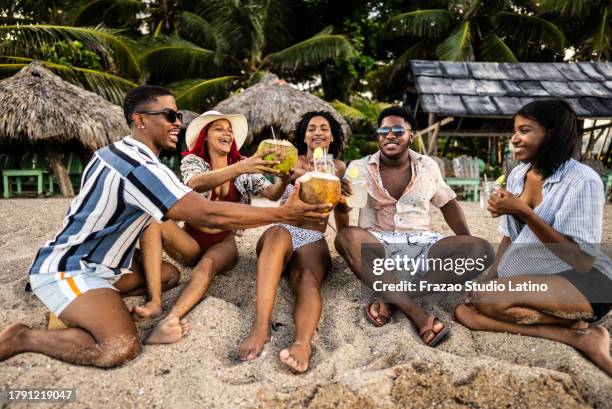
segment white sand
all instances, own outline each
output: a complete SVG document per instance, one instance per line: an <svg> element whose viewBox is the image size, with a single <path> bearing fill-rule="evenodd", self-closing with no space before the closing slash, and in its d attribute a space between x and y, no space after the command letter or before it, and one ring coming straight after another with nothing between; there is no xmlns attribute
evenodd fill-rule
<svg viewBox="0 0 612 409"><path fill-rule="evenodd" d="M438 306L433 309L451 328L451 337L435 350L424 346L410 323L398 314L384 328L374 328L363 316L358 283L333 249L334 269L323 285L324 307L309 373L295 376L280 363L277 353L293 339L292 313L293 297L284 279L281 284L273 317L277 328L262 357L250 363L236 362L235 346L248 332L254 312L255 243L265 228L248 231L239 241L241 260L232 271L215 279L208 297L187 316L193 330L184 341L168 346L146 346L139 357L121 368L105 370L73 366L36 354L22 354L0 364L0 388L29 387L77 387L77 403L69 407L205 407L341 407L345 408L392 407L589 407L612 408L612 381L572 348L554 342L515 335L472 332L452 321L452 306ZM60 226L69 202L65 199L0 200L1 227L0 233L0 328L18 320L36 327L43 327L45 309L35 296L23 292L29 266L39 246L54 235ZM494 242L499 241L495 220L482 217L475 203L462 203L473 233ZM434 227L448 233L439 211L433 210ZM179 288L164 294L165 310L176 298ZM612 227L607 223L603 242L612 242ZM140 325L141 335L147 334L156 321ZM326 235L331 249L335 233L329 228ZM612 315L601 324L612 330ZM605 220L610 220L612 206L607 205ZM142 298L134 297L127 303L142 303ZM191 269L181 268L187 277Z"/></svg>

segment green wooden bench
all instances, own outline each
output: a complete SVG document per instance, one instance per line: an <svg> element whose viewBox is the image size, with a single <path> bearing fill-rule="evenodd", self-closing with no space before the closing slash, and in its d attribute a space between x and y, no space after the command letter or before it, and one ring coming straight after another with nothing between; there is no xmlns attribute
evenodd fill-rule
<svg viewBox="0 0 612 409"><path fill-rule="evenodd" d="M445 181L447 185L452 186L463 186L469 188L472 196L473 201L479 201L479 192L480 180L472 178L446 178Z"/></svg>
<svg viewBox="0 0 612 409"><path fill-rule="evenodd" d="M43 194L44 177L48 175L48 171L40 169L5 169L2 171L3 177L3 185L4 187L3 198L11 198L11 178L16 182L16 194L20 196L23 192L23 179L31 177L36 177L37 185L36 193L39 195ZM51 178L48 178L49 192L53 194L53 183Z"/></svg>

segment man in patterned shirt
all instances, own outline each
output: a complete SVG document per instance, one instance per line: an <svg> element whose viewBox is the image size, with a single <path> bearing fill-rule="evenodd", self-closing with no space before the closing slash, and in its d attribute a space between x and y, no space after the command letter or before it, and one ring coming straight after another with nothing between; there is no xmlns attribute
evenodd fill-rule
<svg viewBox="0 0 612 409"><path fill-rule="evenodd" d="M336 249L345 259L354 273L370 288L376 291L379 299L365 307L366 317L376 326L385 325L391 317L394 307L400 309L416 326L423 342L429 346L436 346L449 331L434 314L429 314L410 299L432 291L421 291L420 282L450 284L460 283L481 273L492 261L494 254L491 245L483 239L471 236L465 217L453 191L444 181L435 160L410 150L409 146L415 136L413 116L404 108L397 106L385 109L378 118L379 129L377 130L379 151L372 155L352 162L345 173L351 175L353 169L366 178L368 186L368 200L366 206L360 210L359 227L349 227L340 231L336 239ZM379 275L371 268L366 272L363 266L372 265L370 257L386 261L397 256L417 262L418 266L411 273L417 275L401 280L401 275L408 272L395 270ZM445 220L456 236L445 237L439 233L432 231L429 213L430 203L441 210ZM401 281L410 281L417 284L415 290L401 291L379 291L379 284L396 285ZM482 261L470 271L463 268L464 260ZM439 268L443 264L463 267L449 270Z"/></svg>
<svg viewBox="0 0 612 409"><path fill-rule="evenodd" d="M30 285L38 298L70 328L54 331L36 330L19 323L10 325L0 335L0 362L22 352L36 352L68 362L99 367L114 367L133 359L141 351L136 326L118 292L132 291L137 273L129 269L139 235L152 219L159 221L168 219L189 221L194 226L235 229L256 227L279 221L300 222L307 220L325 221L332 205L306 205L294 194L284 207L260 208L233 203L210 202L180 182L170 170L159 162L158 156L162 149L175 149L181 123L175 100L169 91L161 87L143 86L131 91L125 98L124 114L131 129L131 135L96 152L84 171L80 193L71 203L60 232L39 250L30 269ZM185 323L177 320L175 326L184 327Z"/></svg>

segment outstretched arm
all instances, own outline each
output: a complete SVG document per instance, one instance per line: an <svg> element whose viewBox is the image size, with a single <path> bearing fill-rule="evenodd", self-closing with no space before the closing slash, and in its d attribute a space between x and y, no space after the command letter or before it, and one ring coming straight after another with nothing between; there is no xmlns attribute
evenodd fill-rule
<svg viewBox="0 0 612 409"><path fill-rule="evenodd" d="M205 199L195 192L188 193L171 207L165 217L176 220L184 220L197 227L219 228L236 230L261 226L276 222L301 223L308 221L316 221L324 223L331 209L331 205L311 205L301 202L298 197L299 187L299 182L294 191L285 205L280 207L264 208L227 202L210 201Z"/></svg>

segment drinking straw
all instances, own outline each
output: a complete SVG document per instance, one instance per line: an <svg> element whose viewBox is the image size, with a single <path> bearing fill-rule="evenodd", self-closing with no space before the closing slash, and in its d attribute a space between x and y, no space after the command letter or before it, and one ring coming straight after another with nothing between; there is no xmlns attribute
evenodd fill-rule
<svg viewBox="0 0 612 409"><path fill-rule="evenodd" d="M274 140L276 140L275 134L273 128L273 126L271 126L272 135Z"/></svg>

